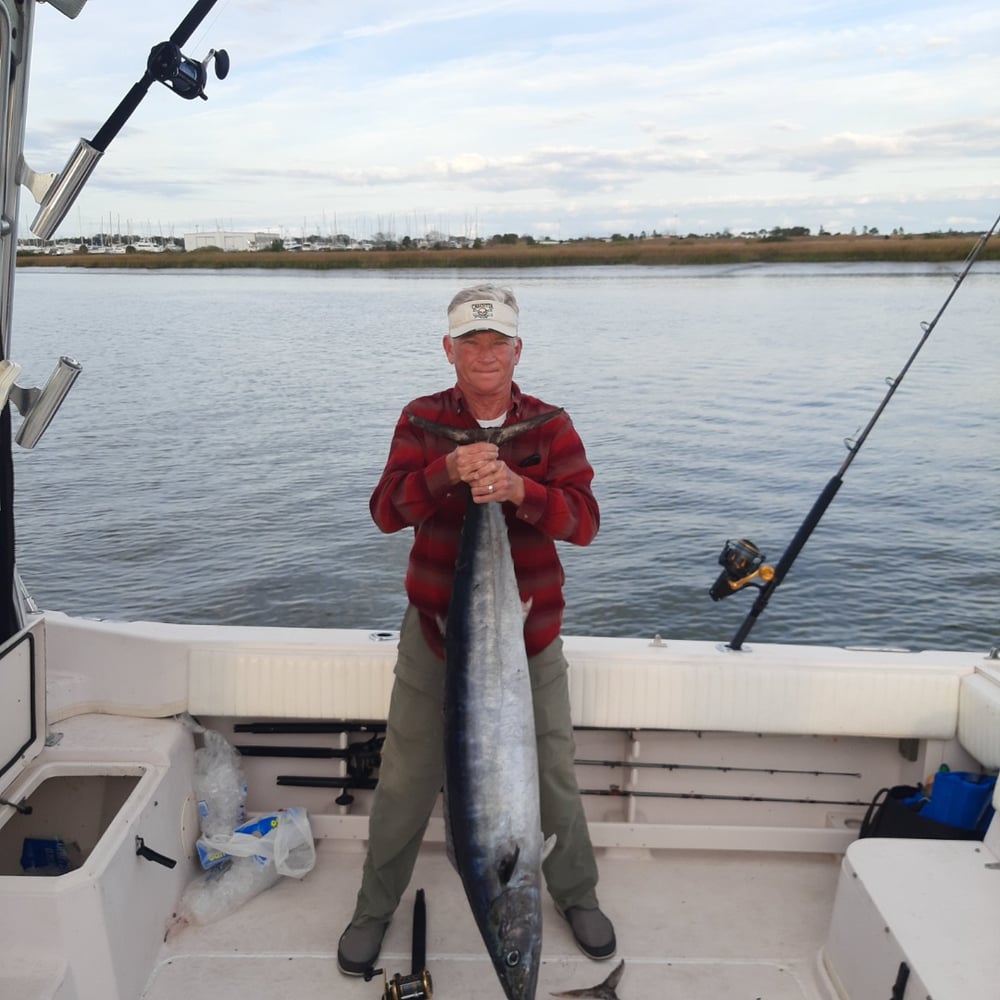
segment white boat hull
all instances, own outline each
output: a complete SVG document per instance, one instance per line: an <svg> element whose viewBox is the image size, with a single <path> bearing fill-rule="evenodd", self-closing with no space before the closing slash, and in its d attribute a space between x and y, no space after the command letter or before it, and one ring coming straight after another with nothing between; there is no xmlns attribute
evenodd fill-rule
<svg viewBox="0 0 1000 1000"><path fill-rule="evenodd" d="M955 769L997 768L1000 676L994 661L978 654L889 652L760 645L736 653L711 643L568 637L576 731L578 775L599 856L602 904L615 921L626 970L620 996L818 998L889 996L901 961L937 1000L969 1000L969 983L997 982L997 960L984 934L954 933L956 913L985 914L995 902L996 823L984 843L855 840L866 803L880 786L921 782L943 762ZM83 845L87 856L77 871L49 878L18 873L15 855L32 818L0 806L0 994L78 1000L204 1000L256 995L375 995L375 985L345 981L336 970L335 943L353 908L363 854L371 790L351 788L351 804L337 803L343 789L278 785L278 776L345 777L346 763L336 758L243 756L252 815L298 804L307 808L318 849L317 867L301 881L286 878L217 923L167 932L184 886L197 875L192 735L174 716L189 711L234 743L340 749L364 740L385 716L395 653L393 633L102 623L50 614L34 623L36 690L47 690L44 727L57 745L36 744L5 776L7 801L30 803L47 781L97 777L102 807L67 804L48 833ZM498 986L443 850L443 825L434 815L413 882L386 940L381 962L389 972L409 973L412 893L424 886L428 905L428 963L438 996L491 996ZM548 900L540 994L596 984L610 971L581 956ZM238 724L357 719L355 733L246 734ZM905 858L915 877L887 892L884 880L862 875L872 851ZM922 944L931 932L953 941L971 977L952 989L934 965L951 952ZM963 864L978 851L979 869L933 883L938 896L927 898L921 860L944 872ZM172 870L136 855L137 839L179 863ZM914 922L923 929L912 945L883 921ZM110 789L122 775L134 777L126 797Z"/></svg>

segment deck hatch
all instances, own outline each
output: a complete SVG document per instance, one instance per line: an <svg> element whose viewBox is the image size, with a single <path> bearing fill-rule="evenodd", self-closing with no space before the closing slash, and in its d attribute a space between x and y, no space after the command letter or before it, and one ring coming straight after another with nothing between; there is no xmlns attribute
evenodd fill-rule
<svg viewBox="0 0 1000 1000"><path fill-rule="evenodd" d="M44 742L44 677L39 673L43 657L39 654L41 624L37 623L10 639L0 650L0 797L40 751Z"/></svg>

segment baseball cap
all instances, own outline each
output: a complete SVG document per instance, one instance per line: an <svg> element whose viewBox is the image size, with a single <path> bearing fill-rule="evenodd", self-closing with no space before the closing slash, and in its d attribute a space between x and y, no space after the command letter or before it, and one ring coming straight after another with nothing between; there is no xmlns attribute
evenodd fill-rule
<svg viewBox="0 0 1000 1000"><path fill-rule="evenodd" d="M508 305L489 299L483 299L464 302L453 306L448 312L449 336L456 338L472 332L486 330L495 331L505 336L513 338L518 336L518 313Z"/></svg>

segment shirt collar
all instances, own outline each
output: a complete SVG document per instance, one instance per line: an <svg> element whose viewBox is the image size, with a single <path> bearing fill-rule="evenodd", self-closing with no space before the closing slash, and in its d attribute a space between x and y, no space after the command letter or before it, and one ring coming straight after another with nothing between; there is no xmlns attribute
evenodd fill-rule
<svg viewBox="0 0 1000 1000"><path fill-rule="evenodd" d="M511 383L511 404L508 410L508 416L512 415L516 417L520 411L522 396L521 390L515 381ZM454 390L455 407L458 413L463 414L467 412L467 408L465 402L461 389L455 385Z"/></svg>

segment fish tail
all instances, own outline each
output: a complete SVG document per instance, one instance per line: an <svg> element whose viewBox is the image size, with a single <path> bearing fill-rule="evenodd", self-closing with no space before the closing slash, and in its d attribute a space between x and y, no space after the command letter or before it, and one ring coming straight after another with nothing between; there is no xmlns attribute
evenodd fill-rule
<svg viewBox="0 0 1000 1000"><path fill-rule="evenodd" d="M405 415L414 426L463 445L485 441L500 445L524 433L540 426L564 412L562 408L557 408L535 416L514 424L497 428L460 428L431 421L409 412Z"/></svg>

